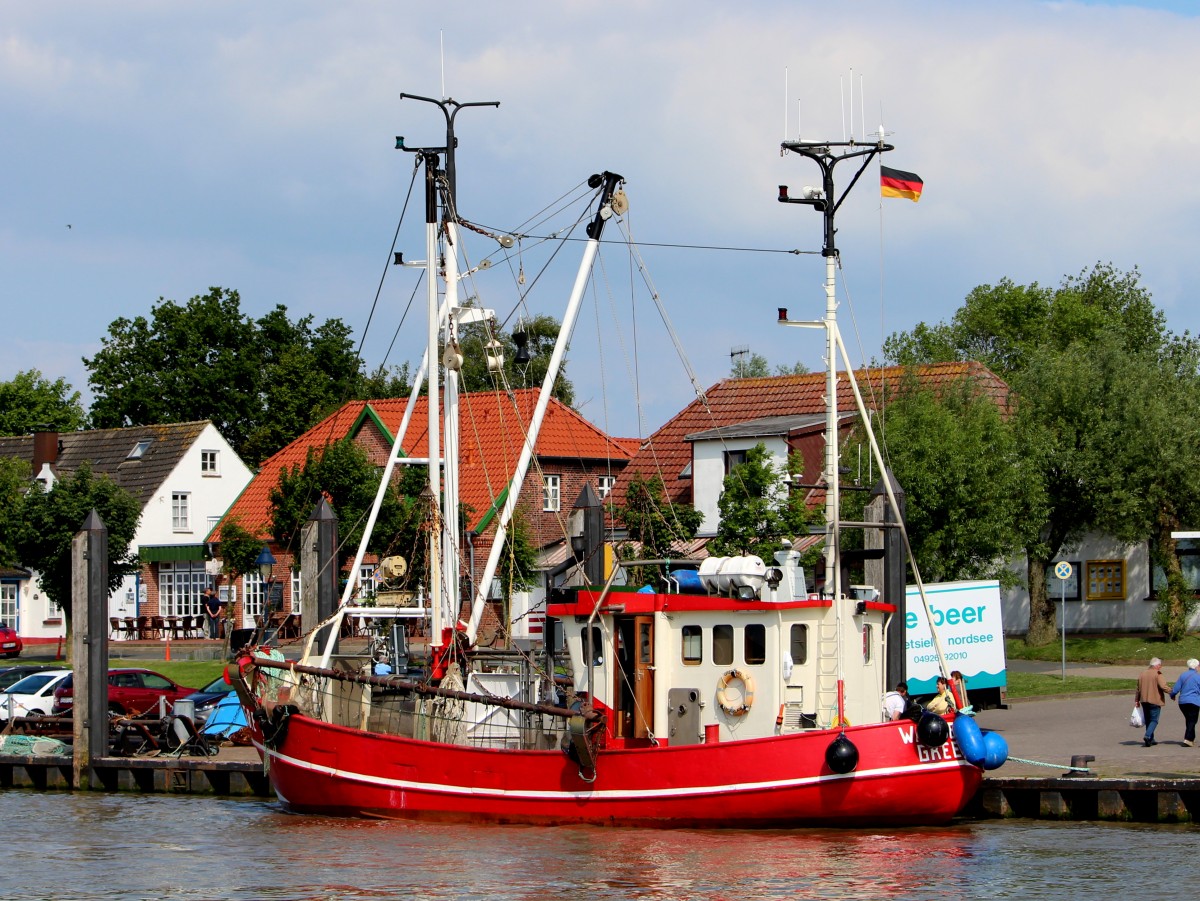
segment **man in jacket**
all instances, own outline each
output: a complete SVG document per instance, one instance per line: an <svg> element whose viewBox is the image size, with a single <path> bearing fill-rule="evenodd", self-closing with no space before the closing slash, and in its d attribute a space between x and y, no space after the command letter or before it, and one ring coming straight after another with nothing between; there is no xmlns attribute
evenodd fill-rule
<svg viewBox="0 0 1200 901"><path fill-rule="evenodd" d="M1147 669L1143 671L1139 678L1136 701L1142 707L1145 723L1144 746L1149 747L1157 744L1154 734L1166 696L1168 686L1161 673L1162 661L1156 657L1151 660Z"/></svg>
<svg viewBox="0 0 1200 901"><path fill-rule="evenodd" d="M1190 747L1194 745L1197 719L1200 715L1200 672L1196 672L1200 664L1200 660L1192 658L1187 661L1187 668L1176 681L1170 693L1172 699L1178 698L1179 707L1184 716L1185 724L1184 746Z"/></svg>

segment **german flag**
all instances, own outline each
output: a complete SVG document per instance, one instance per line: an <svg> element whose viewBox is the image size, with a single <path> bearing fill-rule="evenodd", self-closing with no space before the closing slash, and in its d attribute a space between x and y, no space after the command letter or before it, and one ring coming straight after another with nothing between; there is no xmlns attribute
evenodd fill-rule
<svg viewBox="0 0 1200 901"><path fill-rule="evenodd" d="M881 165L881 197L908 198L915 202L919 201L923 188L923 181L917 174L891 168Z"/></svg>

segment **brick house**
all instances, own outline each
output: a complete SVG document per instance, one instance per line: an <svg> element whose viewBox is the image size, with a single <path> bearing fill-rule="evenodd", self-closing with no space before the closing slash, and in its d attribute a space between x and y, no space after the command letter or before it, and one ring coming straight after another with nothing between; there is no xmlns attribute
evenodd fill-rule
<svg viewBox="0 0 1200 901"><path fill-rule="evenodd" d="M131 546L143 564L109 598L109 617L200 614L200 594L209 579L204 538L248 482L252 474L210 421L195 422L69 432L40 431L30 436L0 438L0 456L29 461L35 483L43 491L87 462L94 473L107 475L139 501L142 513ZM30 570L4 571L0 617L15 623L26 640L55 640L64 634L62 611L41 592L36 573L37 561L21 561Z"/></svg>
<svg viewBox="0 0 1200 901"><path fill-rule="evenodd" d="M528 525L532 544L544 558L567 541L567 516L583 485L589 482L599 495L605 496L632 455L631 442L610 437L567 406L552 398L549 402L532 463L521 490L518 509ZM510 392L479 392L460 395L459 494L467 513L463 528L469 539L463 543L462 576L474 581L480 578L505 497L540 390L523 389ZM381 467L385 464L408 402L407 398L349 402L264 462L252 481L221 522L237 521L242 528L268 541L270 534L270 490L278 485L281 472L304 464L307 452L349 437L366 450L370 459ZM283 611L299 611L300 579L296 549L270 544L283 584ZM235 607L236 625L251 626L266 604L259 575L252 572L235 587L246 602ZM419 397L403 443L404 457L427 458L427 397ZM376 584L375 561L363 565L362 590L368 594ZM209 537L219 546L220 528Z"/></svg>

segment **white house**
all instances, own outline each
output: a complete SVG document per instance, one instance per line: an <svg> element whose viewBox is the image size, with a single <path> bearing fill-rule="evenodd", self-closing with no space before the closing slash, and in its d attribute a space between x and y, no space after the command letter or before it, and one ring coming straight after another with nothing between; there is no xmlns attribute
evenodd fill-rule
<svg viewBox="0 0 1200 901"><path fill-rule="evenodd" d="M19 438L0 438L0 456L29 460L35 481L43 491L87 461L95 474L106 474L138 500L143 512L131 547L144 564L109 597L110 617L157 614L168 606L173 614L200 614L200 593L208 582L204 538L249 482L253 474L210 421L184 423L60 433L47 430ZM36 574L37 561L21 561L29 573L5 569L0 587L0 617L14 625L25 640L53 640L64 635L63 612L42 593Z"/></svg>

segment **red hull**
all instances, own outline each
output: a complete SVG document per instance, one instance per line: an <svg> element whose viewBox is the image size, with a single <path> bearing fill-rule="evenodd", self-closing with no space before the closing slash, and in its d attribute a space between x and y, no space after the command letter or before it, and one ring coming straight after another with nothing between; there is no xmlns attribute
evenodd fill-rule
<svg viewBox="0 0 1200 901"><path fill-rule="evenodd" d="M481 749L427 742L342 728L297 715L290 717L286 737L279 749L265 749L275 790L284 805L297 812L447 821L543 824L577 823L682 827L773 827L810 825L943 824L962 811L980 785L982 770L966 762L953 742L932 750L918 744L912 722L871 725L845 730L859 751L857 770L844 776L833 773L825 762L825 749L838 734L836 730L813 731L749 741L599 752L594 782L584 782L576 765L560 752Z"/></svg>

